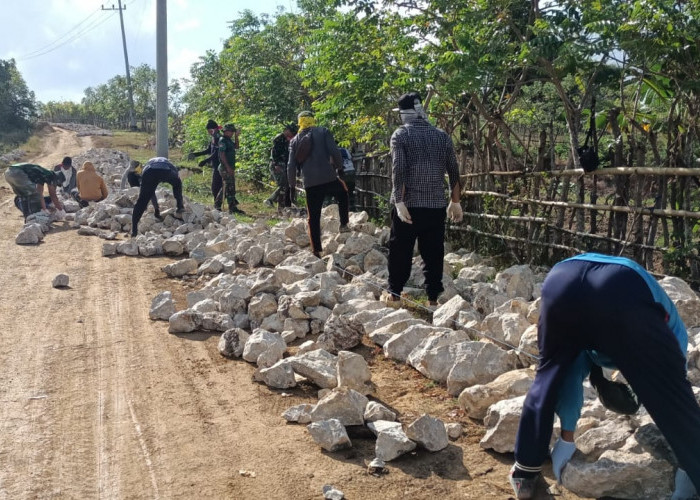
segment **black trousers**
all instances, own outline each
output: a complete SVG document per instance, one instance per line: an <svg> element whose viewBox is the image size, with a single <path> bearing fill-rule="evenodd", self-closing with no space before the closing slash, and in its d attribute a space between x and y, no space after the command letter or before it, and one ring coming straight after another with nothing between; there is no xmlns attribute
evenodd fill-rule
<svg viewBox="0 0 700 500"><path fill-rule="evenodd" d="M155 194L156 189L160 182L164 182L168 183L172 186L178 210L184 209L182 193L182 182L176 172L166 169L148 169L142 173L139 196L133 210L132 217L132 236L138 234L137 228L140 220L147 206L148 202Z"/></svg>
<svg viewBox="0 0 700 500"><path fill-rule="evenodd" d="M214 198L214 207L220 210L222 206L223 194L223 180L218 168L219 162L213 162L217 164L213 168L212 178L211 185L211 191Z"/></svg>
<svg viewBox="0 0 700 500"><path fill-rule="evenodd" d="M394 206L391 213L391 227L388 262L390 291L397 295L401 293L409 278L411 271L414 246L417 240L419 252L423 261L423 272L425 279L425 288L429 300L435 301L440 293L444 290L442 283L444 255L444 239L446 212L444 208L408 208L412 220L412 224L405 223L400 220Z"/></svg>
<svg viewBox="0 0 700 500"><path fill-rule="evenodd" d="M674 451L681 467L686 471L696 487L700 492L700 409L686 375L686 360L675 337L666 322L666 312L654 299L644 280L636 271L621 265L569 260L554 266L543 284L538 329L538 340L541 358L534 382L525 400L515 445L515 457L518 464L534 468L541 466L547 456L558 396L569 368L583 350L593 349L610 357L632 388Z"/></svg>
<svg viewBox="0 0 700 500"><path fill-rule="evenodd" d="M132 171L127 174L127 181L131 187L139 187L141 184L141 176ZM154 190L154 192L150 200L153 206L156 216L160 213L157 197Z"/></svg>
<svg viewBox="0 0 700 500"><path fill-rule="evenodd" d="M339 203L339 216L341 225L347 225L349 221L348 202L348 196L347 187L339 178L334 181L316 186L306 188L306 198L308 217L308 227L312 251L319 254L322 250L320 219L323 206L323 202L326 195L331 195L335 196Z"/></svg>

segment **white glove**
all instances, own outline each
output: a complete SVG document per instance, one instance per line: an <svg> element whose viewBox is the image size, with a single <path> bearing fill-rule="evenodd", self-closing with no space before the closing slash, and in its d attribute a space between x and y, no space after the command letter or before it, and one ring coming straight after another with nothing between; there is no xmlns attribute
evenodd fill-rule
<svg viewBox="0 0 700 500"><path fill-rule="evenodd" d="M412 224L412 220L409 212L407 208L403 202L399 202L394 206L396 206L397 214L400 220L405 223Z"/></svg>
<svg viewBox="0 0 700 500"><path fill-rule="evenodd" d="M452 201L451 200L447 208L447 215L450 221L458 223L463 220L463 211L461 205Z"/></svg>
<svg viewBox="0 0 700 500"><path fill-rule="evenodd" d="M564 467L570 460L576 450L575 443L563 440L560 437L555 443L551 451L552 464L554 475L558 483L561 483L561 473Z"/></svg>
<svg viewBox="0 0 700 500"><path fill-rule="evenodd" d="M686 472L682 469L678 468L675 477L675 489L671 497L671 500L684 500L693 498L696 494L696 489Z"/></svg>

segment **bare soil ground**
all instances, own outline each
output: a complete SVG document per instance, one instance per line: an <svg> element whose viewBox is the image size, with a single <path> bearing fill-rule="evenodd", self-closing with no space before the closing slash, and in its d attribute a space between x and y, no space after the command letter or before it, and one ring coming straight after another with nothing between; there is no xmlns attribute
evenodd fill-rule
<svg viewBox="0 0 700 500"><path fill-rule="evenodd" d="M506 477L513 456L485 452L478 445L484 428L467 418L443 388L428 381L410 367L390 363L370 344L357 349L369 360L378 389L376 398L398 411L406 424L424 412L465 426L465 435L437 454L419 451L389 463L388 473L378 478L366 473L366 464L373 458L374 440L364 436L354 437L352 450L327 454L314 444L303 425L287 425L279 414L294 404L316 401L316 387L302 386L284 395L252 381L253 365L220 357L217 349L218 335L201 333L180 336L167 334L167 323L148 320L151 297L164 290L172 290L182 308L186 291L197 284L168 279L159 269L171 261L166 258L101 257L101 239L81 236L60 222L39 246L18 246L13 241L23 222L12 203L12 191L4 183L0 187L0 316L2 323L0 345L0 499L41 498L155 498L320 499L325 483L341 489L348 499L508 498L511 492ZM29 160L49 168L66 155L75 155L93 146L92 139L58 129L43 138L44 154ZM53 289L50 282L58 272L70 275L70 288ZM560 498L577 498L564 491Z"/></svg>

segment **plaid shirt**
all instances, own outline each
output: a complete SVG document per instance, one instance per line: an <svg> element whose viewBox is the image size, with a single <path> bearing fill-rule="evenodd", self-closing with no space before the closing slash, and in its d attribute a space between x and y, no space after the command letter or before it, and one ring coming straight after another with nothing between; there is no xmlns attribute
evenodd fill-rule
<svg viewBox="0 0 700 500"><path fill-rule="evenodd" d="M418 118L401 126L392 135L390 144L393 167L392 172L393 185L390 203L404 202L407 207L438 208L446 208L445 173L449 178L450 191L459 183L459 172L452 139L443 131L433 126L426 119Z"/></svg>

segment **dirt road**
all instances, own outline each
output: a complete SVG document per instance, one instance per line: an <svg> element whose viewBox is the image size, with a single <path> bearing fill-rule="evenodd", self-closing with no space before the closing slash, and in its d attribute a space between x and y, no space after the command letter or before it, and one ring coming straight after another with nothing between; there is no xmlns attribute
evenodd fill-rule
<svg viewBox="0 0 700 500"><path fill-rule="evenodd" d="M379 399L399 410L405 420L427 411L446 420L464 422L466 435L435 455L422 450L391 463L388 474L378 478L365 473L366 463L373 459L373 440L354 438L352 449L341 453L325 453L313 443L304 426L286 425L279 414L293 404L316 401L316 390L308 385L290 392L289 398L251 381L253 366L241 361L225 360L217 351L218 335L200 334L178 336L167 334L167 323L148 320L151 297L163 290L172 290L182 308L185 289L181 283L165 277L160 268L171 260L164 258L101 257L102 239L81 236L59 223L39 246L17 246L13 240L21 226L21 216L13 205L11 192L4 183L0 189L0 253L3 257L0 279L0 429L0 499L43 498L192 498L273 499L320 499L323 484L334 484L350 499L457 498L507 498L510 492L505 477L511 458L485 452L478 447L482 429L462 416L442 387L434 387L411 369L385 361L367 346L359 350L371 360ZM46 154L31 160L48 167L58 163L65 154L76 155L91 146L90 138L77 138L69 131L57 130L45 138ZM50 282L58 272L70 275L69 289L53 289Z"/></svg>

